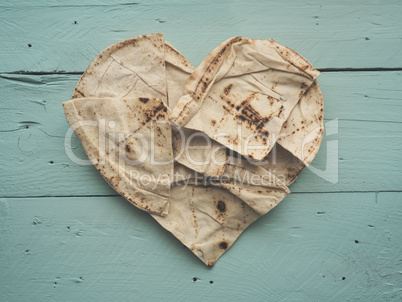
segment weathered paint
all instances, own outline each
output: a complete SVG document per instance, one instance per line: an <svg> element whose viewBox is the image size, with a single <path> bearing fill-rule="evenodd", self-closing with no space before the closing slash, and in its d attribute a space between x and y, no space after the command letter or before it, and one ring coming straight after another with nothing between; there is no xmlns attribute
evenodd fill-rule
<svg viewBox="0 0 402 302"><path fill-rule="evenodd" d="M292 194L276 208L250 226L212 269L208 269L201 261L152 219L120 197L32 198L0 199L0 241L1 301L90 301L156 301L246 301L400 301L402 281L400 255L402 244L400 239L402 192L394 193L364 193Z"/></svg>
<svg viewBox="0 0 402 302"><path fill-rule="evenodd" d="M0 5L0 35L2 39L0 46L0 72L20 70L35 71L84 71L97 54L108 46L120 41L146 33L164 32L166 40L173 44L196 67L211 50L228 38L239 36L266 39L272 38L301 54L312 63L315 68L339 68L402 67L402 42L400 38L402 7L399 0L378 1L374 0L336 1L302 0L280 1L253 1L178 0L172 1L76 0L66 3L60 0L46 1L21 1L5 0Z"/></svg>

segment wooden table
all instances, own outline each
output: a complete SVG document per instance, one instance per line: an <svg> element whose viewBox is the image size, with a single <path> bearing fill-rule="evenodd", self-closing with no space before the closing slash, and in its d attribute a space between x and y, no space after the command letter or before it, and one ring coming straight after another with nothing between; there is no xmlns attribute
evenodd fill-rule
<svg viewBox="0 0 402 302"><path fill-rule="evenodd" d="M402 121L402 4L400 0L379 1L369 0L343 1L232 1L204 0L144 1L127 3L122 0L21 1L3 0L0 4L0 111L0 198L0 301L299 301L402 301ZM338 164L337 180L330 182L307 169L290 188L292 193L276 208L249 227L213 268L209 269L148 215L132 206L111 189L92 166L80 166L69 160L64 148L64 139L68 126L60 103L69 99L81 74L100 51L115 42L142 34L160 32L195 65L222 41L233 36L268 39L272 38L304 55L322 74L319 79L325 102L325 122L338 122L338 130L326 137L312 166L325 171L328 143L338 143L338 155L328 168L335 169ZM72 148L78 157L86 158L81 145L75 137Z"/></svg>

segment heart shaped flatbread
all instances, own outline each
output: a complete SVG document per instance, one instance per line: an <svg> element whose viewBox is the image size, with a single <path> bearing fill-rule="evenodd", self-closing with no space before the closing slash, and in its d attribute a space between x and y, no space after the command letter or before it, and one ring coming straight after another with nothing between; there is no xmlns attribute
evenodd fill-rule
<svg viewBox="0 0 402 302"><path fill-rule="evenodd" d="M208 266L212 266L250 224L273 208L290 192L288 187L316 155L323 135L323 104L321 92L315 80L319 73L304 59L293 51L272 40L255 40L244 38L232 38L218 46L196 69L170 44L164 40L162 34L150 34L123 41L107 48L91 63L79 82L71 99L63 104L67 119L80 140L88 156L107 182L120 194L137 207L149 213L166 229L174 235ZM245 144L245 138L255 147L251 152Z"/></svg>

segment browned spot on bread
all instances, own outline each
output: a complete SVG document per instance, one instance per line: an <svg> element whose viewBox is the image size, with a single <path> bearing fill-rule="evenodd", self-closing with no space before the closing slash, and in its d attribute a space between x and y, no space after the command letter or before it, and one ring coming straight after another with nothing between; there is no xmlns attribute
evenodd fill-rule
<svg viewBox="0 0 402 302"><path fill-rule="evenodd" d="M236 117L242 122L246 123L249 129L253 129L258 132L258 136L262 138L265 144L267 140L266 138L269 136L269 132L262 128L267 124L271 118L271 116L267 117L263 117L249 104L251 100L255 97L255 93L253 93L238 106L236 108L239 112Z"/></svg>
<svg viewBox="0 0 402 302"><path fill-rule="evenodd" d="M226 210L226 206L225 202L220 200L221 201L218 201L217 207L220 212L225 212Z"/></svg>
<svg viewBox="0 0 402 302"><path fill-rule="evenodd" d="M216 260L214 261L208 261L207 264L208 268L214 267L212 266L214 265Z"/></svg>
<svg viewBox="0 0 402 302"><path fill-rule="evenodd" d="M250 159L254 159L253 155L251 154L247 155L245 157Z"/></svg>
<svg viewBox="0 0 402 302"><path fill-rule="evenodd" d="M145 104L149 101L149 98L139 98L140 101Z"/></svg>
<svg viewBox="0 0 402 302"><path fill-rule="evenodd" d="M75 91L84 97L86 96L80 91L76 88L75 87Z"/></svg>
<svg viewBox="0 0 402 302"><path fill-rule="evenodd" d="M224 241L223 241L219 243L219 248L225 250L228 248L228 244Z"/></svg>
<svg viewBox="0 0 402 302"><path fill-rule="evenodd" d="M147 110L145 110L146 122L148 122L152 120L153 118L160 119L165 117L165 113L167 112L167 109L165 105L161 102L159 105L155 106L151 109Z"/></svg>
<svg viewBox="0 0 402 302"><path fill-rule="evenodd" d="M211 120L211 125L214 126L216 125L216 120Z"/></svg>
<svg viewBox="0 0 402 302"><path fill-rule="evenodd" d="M283 104L279 109L277 116L278 117L279 117L283 110Z"/></svg>
<svg viewBox="0 0 402 302"><path fill-rule="evenodd" d="M228 86L224 88L224 94L227 95L229 94L233 86L233 84L229 84Z"/></svg>
<svg viewBox="0 0 402 302"><path fill-rule="evenodd" d="M231 108L224 105L222 105L222 107L225 112L224 113L225 115L229 113L231 113Z"/></svg>

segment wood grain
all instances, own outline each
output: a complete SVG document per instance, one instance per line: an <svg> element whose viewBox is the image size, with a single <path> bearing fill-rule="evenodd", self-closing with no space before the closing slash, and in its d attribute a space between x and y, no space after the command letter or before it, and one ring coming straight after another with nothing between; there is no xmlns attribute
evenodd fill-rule
<svg viewBox="0 0 402 302"><path fill-rule="evenodd" d="M163 32L166 38L194 64L198 65L207 54L224 40L234 36L247 36L251 38L273 38L303 55L317 68L402 68L402 46L400 17L402 13L402 7L399 0L376 1L372 0L343 1L293 0L284 2L278 1L217 1L213 0L203 1L125 1L77 0L66 3L61 1L9 1L0 3L0 35L2 39L0 46L0 72L31 71L39 72L84 71L98 53L113 43L145 33Z"/></svg>
<svg viewBox="0 0 402 302"><path fill-rule="evenodd" d="M402 193L336 193L332 194L291 194L276 208L251 226L213 268L209 269L171 235L160 227L150 216L132 206L120 197L50 198L0 199L0 240L2 244L0 248L0 270L2 274L0 300L5 301L96 301L128 301L135 297L135 301L242 301L246 300L261 301L396 301L400 298L402 279L400 257L402 246L400 238L400 224Z"/></svg>

